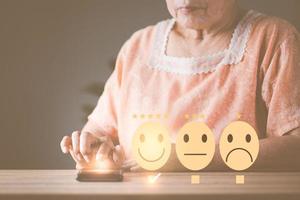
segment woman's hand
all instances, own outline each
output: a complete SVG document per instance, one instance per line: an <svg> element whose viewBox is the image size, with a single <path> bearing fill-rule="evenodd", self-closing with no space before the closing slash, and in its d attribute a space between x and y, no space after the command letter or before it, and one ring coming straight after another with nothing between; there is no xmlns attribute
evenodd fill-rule
<svg viewBox="0 0 300 200"><path fill-rule="evenodd" d="M122 169L126 171L135 172L140 172L144 170L137 164L135 160L126 160L122 165Z"/></svg>
<svg viewBox="0 0 300 200"><path fill-rule="evenodd" d="M96 168L98 163L97 161L101 162L105 162L113 168L119 168L122 164L125 158L124 150L120 145L114 146L112 139L108 136L97 136L93 134L88 132L84 132L80 133L79 131L75 131L69 136L64 136L61 142L61 149L64 154L70 153L73 159L76 163L76 169L91 169Z"/></svg>

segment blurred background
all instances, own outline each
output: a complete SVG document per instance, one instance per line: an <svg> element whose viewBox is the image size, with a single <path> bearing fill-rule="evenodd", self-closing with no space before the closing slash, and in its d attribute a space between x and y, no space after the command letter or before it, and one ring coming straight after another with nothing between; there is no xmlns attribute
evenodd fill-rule
<svg viewBox="0 0 300 200"><path fill-rule="evenodd" d="M154 24L169 17L164 0L23 0L0 0L0 89L1 93L0 104L0 123L1 127L0 140L0 169L50 169L75 168L74 163L69 157L61 153L59 144L62 136L82 127L90 110L95 106L102 89L104 83L112 71L114 59L123 43L128 39L133 32L146 26ZM300 30L300 0L240 0L242 7L255 9L264 13L281 17L291 22Z"/></svg>

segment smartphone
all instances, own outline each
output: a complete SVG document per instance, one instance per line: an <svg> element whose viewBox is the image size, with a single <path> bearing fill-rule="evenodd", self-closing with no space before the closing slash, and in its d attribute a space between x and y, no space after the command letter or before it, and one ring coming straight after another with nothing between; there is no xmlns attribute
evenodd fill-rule
<svg viewBox="0 0 300 200"><path fill-rule="evenodd" d="M96 170L80 170L78 171L76 180L82 182L119 182L123 180L123 174L122 170L108 170L98 169Z"/></svg>

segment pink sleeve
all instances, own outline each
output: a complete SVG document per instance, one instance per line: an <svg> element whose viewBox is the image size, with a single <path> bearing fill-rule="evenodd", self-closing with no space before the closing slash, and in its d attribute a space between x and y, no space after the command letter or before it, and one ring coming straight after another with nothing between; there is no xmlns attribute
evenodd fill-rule
<svg viewBox="0 0 300 200"><path fill-rule="evenodd" d="M113 137L117 137L117 130L118 124L117 120L119 103L120 99L120 91L121 85L122 71L124 59L124 45L120 51L118 56L116 62L115 68L113 72L110 76L105 85L104 90L97 103L97 105L93 111L88 117L88 120L94 122L94 124L98 126L97 129L101 131L103 135L110 135Z"/></svg>
<svg viewBox="0 0 300 200"><path fill-rule="evenodd" d="M262 89L262 95L268 109L267 128L266 126L267 136L281 136L300 126L300 39L298 31L294 31L278 48L272 58L270 64L267 68L263 82Z"/></svg>

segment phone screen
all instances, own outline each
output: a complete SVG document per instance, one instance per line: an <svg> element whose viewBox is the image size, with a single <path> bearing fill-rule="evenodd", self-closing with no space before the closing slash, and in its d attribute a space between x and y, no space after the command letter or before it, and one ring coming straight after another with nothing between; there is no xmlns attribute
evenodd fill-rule
<svg viewBox="0 0 300 200"><path fill-rule="evenodd" d="M77 176L76 180L82 182L119 182L123 180L123 174L122 170L79 170L77 174Z"/></svg>

